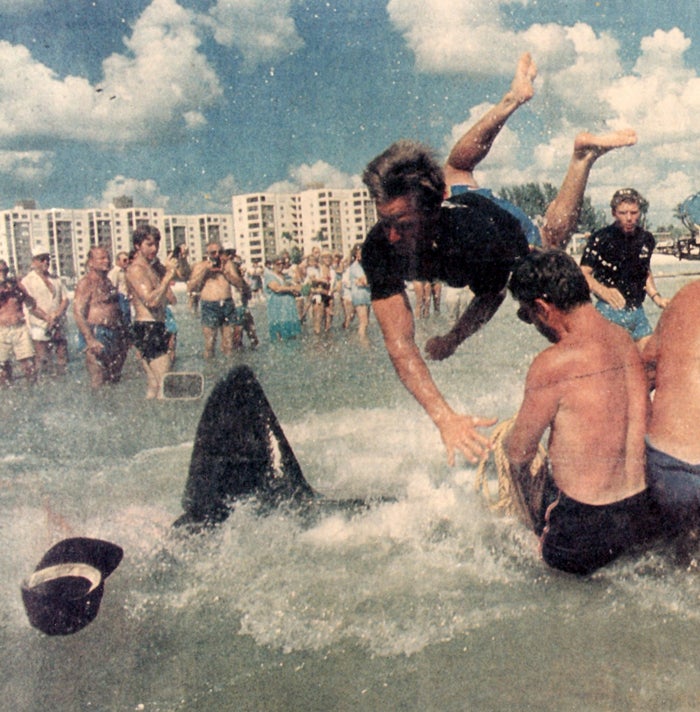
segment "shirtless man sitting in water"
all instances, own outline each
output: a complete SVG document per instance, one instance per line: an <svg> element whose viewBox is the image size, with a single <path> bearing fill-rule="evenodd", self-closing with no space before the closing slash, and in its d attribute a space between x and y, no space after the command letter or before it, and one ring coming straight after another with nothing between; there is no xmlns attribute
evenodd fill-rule
<svg viewBox="0 0 700 712"><path fill-rule="evenodd" d="M523 401L505 444L512 477L541 542L542 557L551 566L571 573L589 574L632 548L647 545L659 535L661 522L655 502L646 484L644 465L644 437L649 403L644 369L636 346L625 331L607 321L592 305L588 286L576 262L562 251L536 249L515 267L508 287L519 304L518 316L553 343L535 358L527 374ZM542 437L549 428L549 472L545 475L544 494L536 495L534 489L539 480L532 477L529 470Z"/></svg>
<svg viewBox="0 0 700 712"><path fill-rule="evenodd" d="M110 260L109 251L100 247L92 247L88 254L88 273L77 283L73 306L75 322L80 334L81 345L85 352L87 369L90 377L90 384L93 389L98 388L107 382L115 383L120 380L123 366L129 347L127 327L119 299L119 291L109 278Z"/></svg>
<svg viewBox="0 0 700 712"><path fill-rule="evenodd" d="M673 297L661 316L654 332L644 348L643 359L651 376L650 385L655 389L652 407L652 414L647 435L647 468L650 488L662 510L664 520L673 534L680 532L696 539L700 533L700 394L700 279L685 286Z"/></svg>

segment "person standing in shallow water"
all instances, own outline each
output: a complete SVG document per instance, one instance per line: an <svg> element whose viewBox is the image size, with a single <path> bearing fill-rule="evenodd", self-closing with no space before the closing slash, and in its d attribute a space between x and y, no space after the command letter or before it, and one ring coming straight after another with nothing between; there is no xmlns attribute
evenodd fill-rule
<svg viewBox="0 0 700 712"><path fill-rule="evenodd" d="M236 264L224 254L221 245L213 241L206 247L207 257L193 267L187 286L189 291L199 293L200 298L199 305L204 343L204 359L210 359L214 356L217 334L221 331L221 349L223 354L231 355L235 346L240 347L242 328L236 310L236 306L232 297L232 286L240 290L245 289L245 284Z"/></svg>
<svg viewBox="0 0 700 712"><path fill-rule="evenodd" d="M170 369L172 362L169 352L170 336L166 328L166 305L175 303L175 298L170 286L178 267L177 259L169 256L163 265L163 276L159 277L152 265L157 255L160 243L160 231L149 224L136 229L133 234L134 257L127 270L127 280L134 310L133 333L134 344L140 356L147 379L146 399L159 398L163 378Z"/></svg>
<svg viewBox="0 0 700 712"><path fill-rule="evenodd" d="M128 327L120 302L118 289L108 277L110 265L109 253L104 248L92 247L88 254L88 271L76 287L73 307L75 322L80 334L81 350L85 351L87 370L89 374L91 388L96 389L107 383L119 383L129 346Z"/></svg>
<svg viewBox="0 0 700 712"><path fill-rule="evenodd" d="M663 309L669 305L669 299L662 297L656 286L650 264L655 242L653 236L639 225L646 201L635 189L627 188L616 191L611 200L611 207L614 223L592 234L588 240L581 257L581 268L591 291L597 298L596 307L605 318L625 328L636 342L641 351L653 331L642 306L647 294L658 308Z"/></svg>
<svg viewBox="0 0 700 712"><path fill-rule="evenodd" d="M28 316L28 324L36 354L36 365L38 373L48 372L52 353L55 360L55 373L60 376L66 373L68 361L68 343L65 328L65 317L69 304L67 293L60 279L49 275L51 260L49 252L41 251L34 251L30 271L22 280L22 285L42 310L48 314L49 320L38 319L30 312Z"/></svg>
<svg viewBox="0 0 700 712"><path fill-rule="evenodd" d="M284 273L284 259L280 256L275 256L271 263L271 269L266 269L263 276L264 289L266 297L269 333L271 341L294 339L301 334L301 324L296 304L296 298L301 292L301 285L289 280Z"/></svg>
<svg viewBox="0 0 700 712"><path fill-rule="evenodd" d="M49 315L36 305L33 299L14 277L9 277L9 269L5 260L0 260L0 386L8 386L12 379L11 359L13 355L23 370L27 382L32 384L36 381L35 353L28 327L25 322L24 305L36 318L48 321Z"/></svg>
<svg viewBox="0 0 700 712"><path fill-rule="evenodd" d="M365 341L367 337L367 331L369 320L369 313L371 301L370 291L365 273L362 267L362 249L361 245L355 245L351 252L351 263L348 269L348 279L350 286L352 307L358 318L358 334L361 340Z"/></svg>

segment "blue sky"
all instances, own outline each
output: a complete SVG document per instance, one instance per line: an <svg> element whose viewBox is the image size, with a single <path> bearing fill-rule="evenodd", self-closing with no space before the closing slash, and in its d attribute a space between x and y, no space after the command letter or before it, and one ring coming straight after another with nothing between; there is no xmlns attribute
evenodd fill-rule
<svg viewBox="0 0 700 712"><path fill-rule="evenodd" d="M617 2L584 0L389 0L298 1L273 0L0 0L0 207L9 208L20 198L34 197L41 208L103 206L115 195L132 194L139 205L163 206L169 213L229 211L231 193L277 189L296 190L312 185L355 186L365 164L391 142L402 137L422 139L444 156L456 136L507 89L519 53L530 50L539 67L535 98L511 119L476 177L491 188L534 180L560 184L576 132L632 127L639 133L639 144L601 157L588 185L595 206L603 208L616 188L633 184L649 198L652 224L670 221L675 205L700 189L700 4L697 0Z"/></svg>

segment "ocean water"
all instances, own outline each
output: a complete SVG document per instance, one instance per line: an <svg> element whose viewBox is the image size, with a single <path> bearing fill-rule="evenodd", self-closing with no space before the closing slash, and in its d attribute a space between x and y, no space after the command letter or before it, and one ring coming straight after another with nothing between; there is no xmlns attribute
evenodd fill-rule
<svg viewBox="0 0 700 712"><path fill-rule="evenodd" d="M173 535L170 524L178 516L192 444L203 401L145 402L143 375L130 355L122 384L91 395L79 356L72 360L68 377L28 390L20 384L4 393L0 466L0 557L2 708L10 710L582 710L700 710L700 605L699 569L680 564L665 550L622 560L584 580L550 570L539 560L536 539L515 520L494 516L473 488L474 468L463 462L448 468L438 432L396 379L373 320L368 347L341 330L289 344L269 344L262 305L254 308L262 343L260 349L202 364L199 325L184 304L176 307L180 330L177 369L203 372L207 391L236 363L248 363L257 374L314 489L333 497L395 497L354 515L329 515L310 523L284 508L260 517L252 504L241 505L215 533L187 539ZM99 615L94 622L73 636L50 638L29 627L18 588L49 546L68 535L106 538L124 547L124 560L107 582ZM514 302L507 300L493 321L446 362L432 365L431 372L454 406L469 412L506 418L516 413L528 364L546 342L516 318ZM694 263L660 260L654 264L661 292L670 296L688 280ZM418 324L419 342L447 326L441 316Z"/></svg>

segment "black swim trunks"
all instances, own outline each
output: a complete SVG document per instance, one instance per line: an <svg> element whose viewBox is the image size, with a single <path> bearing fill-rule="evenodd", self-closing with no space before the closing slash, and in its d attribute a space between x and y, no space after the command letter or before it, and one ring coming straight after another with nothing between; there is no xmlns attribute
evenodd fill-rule
<svg viewBox="0 0 700 712"><path fill-rule="evenodd" d="M541 548L543 558L548 565L567 572L582 575L587 575L606 565L624 553L649 546L661 536L661 517L658 506L648 488L637 494L614 503L603 505L584 504L569 497L559 490L550 480L547 484L543 505Z"/></svg>
<svg viewBox="0 0 700 712"><path fill-rule="evenodd" d="M169 346L170 337L163 322L135 321L132 326L134 344L145 360L149 362L163 355L167 354Z"/></svg>

